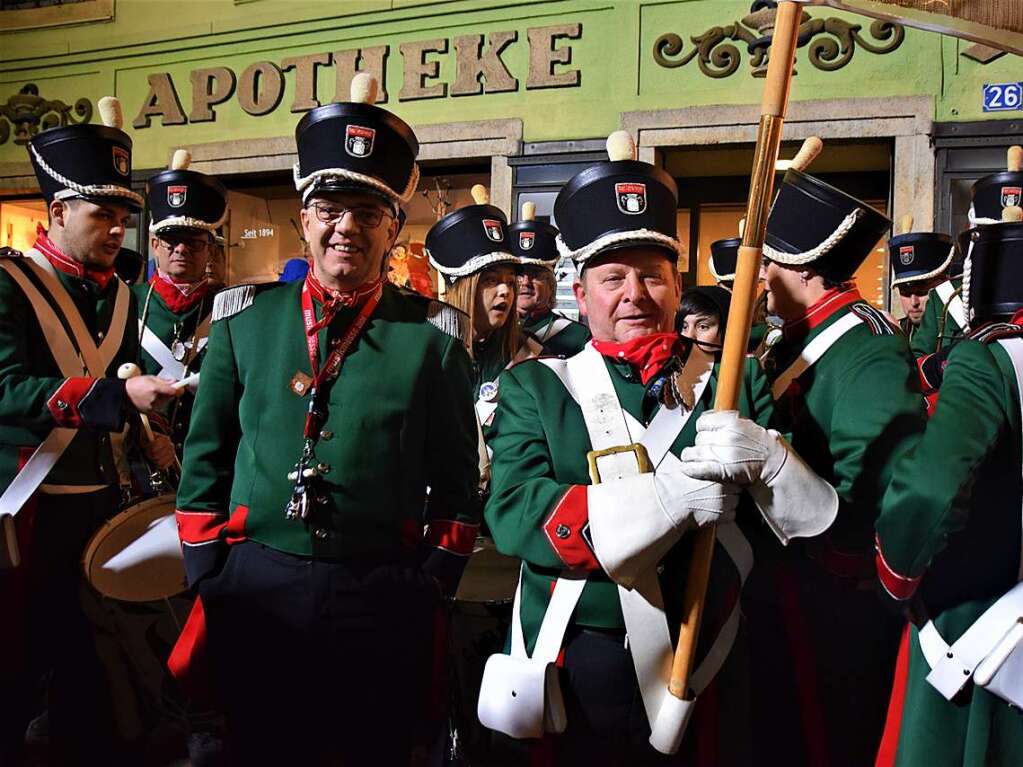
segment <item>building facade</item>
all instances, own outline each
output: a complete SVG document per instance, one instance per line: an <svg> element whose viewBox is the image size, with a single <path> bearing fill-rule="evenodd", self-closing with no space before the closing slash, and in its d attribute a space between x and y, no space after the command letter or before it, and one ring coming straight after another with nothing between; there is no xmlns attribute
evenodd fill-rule
<svg viewBox="0 0 1023 767"><path fill-rule="evenodd" d="M550 216L559 186L587 162L603 156L603 138L622 127L635 136L642 158L662 166L678 180L680 233L691 257L680 265L689 282L709 282L706 261L710 241L736 234L745 205L773 12L768 3L739 0L443 0L66 0L61 5L15 0L0 9L0 245L27 246L45 215L24 144L33 131L64 121L97 120L95 103L104 95L119 96L134 145L135 184L140 188L182 146L192 152L194 169L219 175L231 190L231 215L225 227L229 282L275 280L286 261L303 253L292 174L295 124L309 108L344 98L355 71L372 71L381 82L381 101L413 126L421 143L422 179L392 267L423 270L422 239L437 216L469 201L469 188L480 181L491 187L492 200L515 220L522 201L534 200L539 217ZM826 148L810 171L876 206L894 219L912 213L916 228L961 229L973 179L1004 166L1004 148L1021 140L1020 59L956 39L821 8L807 9L783 148L788 157L809 134L822 136ZM883 242L857 275L862 292L880 306L888 306L888 270ZM147 213L143 213L126 244L145 252Z"/></svg>

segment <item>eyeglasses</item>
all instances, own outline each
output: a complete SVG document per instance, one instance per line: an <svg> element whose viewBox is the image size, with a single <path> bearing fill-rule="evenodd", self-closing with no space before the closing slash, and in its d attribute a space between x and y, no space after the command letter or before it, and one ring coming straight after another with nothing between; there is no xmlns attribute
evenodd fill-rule
<svg viewBox="0 0 1023 767"><path fill-rule="evenodd" d="M385 215L392 217L389 213L379 207L364 206L348 208L344 207L340 208L324 206L313 202L310 206L314 209L319 222L335 227L344 217L346 213L351 213L356 224L360 227L366 229L373 229L380 225Z"/></svg>
<svg viewBox="0 0 1023 767"><path fill-rule="evenodd" d="M168 239L164 237L157 237L158 243L169 251L176 249L178 245L182 245L191 252L198 254L206 251L211 244L209 240L203 239Z"/></svg>

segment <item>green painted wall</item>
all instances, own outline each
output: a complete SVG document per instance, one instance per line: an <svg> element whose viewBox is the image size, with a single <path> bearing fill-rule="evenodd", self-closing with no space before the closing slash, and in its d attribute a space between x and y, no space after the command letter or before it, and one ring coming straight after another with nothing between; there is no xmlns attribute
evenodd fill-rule
<svg viewBox="0 0 1023 767"><path fill-rule="evenodd" d="M391 46L386 67L387 106L415 125L514 117L523 119L525 141L597 137L617 128L620 112L699 105L758 103L763 82L750 76L746 52L739 70L725 80L702 75L695 61L674 70L656 65L652 53L654 42L664 32L675 32L686 40L714 26L737 22L749 12L749 0L681 0L674 2L574 0L335 0L116 0L113 22L0 33L0 104L27 82L37 83L43 96L72 102L79 97L119 96L135 143L135 168L161 167L175 145L290 135L300 116L288 110L295 96L295 71L285 73L286 88L281 104L269 114L253 117L242 110L236 96L215 108L216 121L173 126L130 127L148 92L147 74L169 72L186 115L192 106L191 70L224 65L239 75L249 64L315 53L382 45ZM927 32L909 30L900 49L883 57L858 48L848 66L834 72L823 72L808 64L805 47L798 53L793 99L933 95L936 121L1023 117L1020 112L984 115L981 110L981 84L1021 79L1021 59L1009 54L985 67L957 54L969 44ZM399 102L404 62L399 44L436 38L449 39L448 53L429 55L440 67L440 83L454 80L455 56L451 39L459 35L515 30L518 39L503 50L502 61L519 83L516 92ZM529 56L527 29L569 23L582 24L581 38L557 43L572 48L572 63L555 71L580 70L579 87L526 90ZM317 94L322 103L335 99L334 66L319 67ZM0 147L0 163L24 161L26 150L10 141ZM870 20L844 15L868 34ZM811 9L814 17L836 16L828 9Z"/></svg>

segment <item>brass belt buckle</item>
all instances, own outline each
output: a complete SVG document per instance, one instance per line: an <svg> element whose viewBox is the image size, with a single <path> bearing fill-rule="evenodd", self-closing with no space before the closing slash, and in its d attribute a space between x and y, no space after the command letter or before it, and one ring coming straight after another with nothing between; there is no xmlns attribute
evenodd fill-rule
<svg viewBox="0 0 1023 767"><path fill-rule="evenodd" d="M629 452L634 453L640 473L649 473L654 471L645 446L638 442L626 445L622 445L600 450L592 450L587 453L587 459L590 477L592 484L601 484L601 478L597 463L599 458Z"/></svg>

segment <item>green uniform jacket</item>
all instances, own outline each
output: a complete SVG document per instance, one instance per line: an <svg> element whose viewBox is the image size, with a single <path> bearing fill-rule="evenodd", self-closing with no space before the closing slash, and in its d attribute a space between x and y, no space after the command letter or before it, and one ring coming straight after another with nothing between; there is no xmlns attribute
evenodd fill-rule
<svg viewBox="0 0 1023 767"><path fill-rule="evenodd" d="M873 580L873 526L896 461L916 442L925 425L924 401L919 392L914 364L904 336L853 290L834 291L811 310L808 322L786 327L787 335L772 348L772 374L779 377L814 338L852 311L864 321L841 336L819 360L793 382L775 403L774 427L791 434L792 446L810 466L837 489L840 507L836 521L823 536L790 544L787 548L758 546L757 564L744 593L753 653L755 743L768 763L870 764L880 739L901 623L870 590Z"/></svg>
<svg viewBox="0 0 1023 767"><path fill-rule="evenodd" d="M918 446L900 460L877 523L878 573L888 592L901 601L918 595L944 640L951 644L999 597L1017 583L1020 560L1020 508L1023 495L1019 392L1009 357L999 345L963 339L950 353L938 405ZM911 625L908 642L908 670L904 679L895 680L906 692L900 715L896 759L884 762L902 767L991 767L1023 764L1023 718L1002 700L971 684L951 703L925 681L930 669L920 649L916 627Z"/></svg>
<svg viewBox="0 0 1023 767"><path fill-rule="evenodd" d="M566 567L578 565L567 551L581 543L579 525L573 525L572 539L550 538L546 529L553 512L573 488L590 485L586 454L592 449L581 411L554 372L535 360L525 361L502 374L498 415L487 441L494 451L491 494L484 513L500 552L525 560L522 599L523 626L529 649L533 645L553 582ZM616 585L599 571L589 578L572 621L580 625L609 628L624 628ZM648 399L644 408L644 386L628 364L605 360L623 408L646 425L657 410ZM748 359L740 407L742 413L765 423L772 406L766 381L753 361ZM666 600L676 607L684 586L689 537L684 538L671 554L662 579ZM711 406L717 382L716 369L694 413L670 450L678 456L683 448L694 443L697 417ZM720 550L714 561L723 564L728 557Z"/></svg>
<svg viewBox="0 0 1023 767"><path fill-rule="evenodd" d="M528 652L532 651L555 579L567 568L585 568L592 571L569 625L611 629L625 629L616 585L602 572L583 535L587 522L586 487L591 484L586 456L592 447L581 411L555 373L538 360L528 360L503 373L497 419L487 439L494 452L491 493L484 513L499 552L523 559L521 617ZM715 682L716 693L705 693L711 709L697 710L693 732L716 731L717 764L748 764L747 740L720 739L719 719L725 715L737 726L744 727L749 683L742 634ZM701 661L738 599L739 575L724 549L718 543L713 559L703 626L697 648L697 661ZM673 638L677 637L683 595L688 572L693 536L686 534L661 562L660 581ZM630 364L604 359L623 409L647 425L658 409ZM766 424L773 406L765 379L755 361L747 358L739 408L744 415ZM717 386L717 365L690 419L670 449L675 456L694 443L698 416L712 405ZM739 514L743 526L762 524L752 504L741 504ZM694 748L697 738L689 737L683 750Z"/></svg>
<svg viewBox="0 0 1023 767"><path fill-rule="evenodd" d="M479 518L477 448L469 359L460 340L430 324L455 310L385 285L382 298L342 364L340 375L326 393L328 411L316 449L317 459L330 467L322 482L330 503L318 511L312 526L283 516L294 485L287 477L301 454L308 397L296 395L288 386L298 372L311 376L301 308L302 280L259 290L251 306L213 325L184 455L183 474L178 494L178 519L190 584L217 569L226 542L246 538L294 555L351 560L395 561L415 552L424 540L433 553L452 552L461 558L471 551ZM329 342L342 336L357 312L344 308L319 335L321 360L326 359ZM314 527L326 531L324 538L314 536Z"/></svg>
<svg viewBox="0 0 1023 767"><path fill-rule="evenodd" d="M548 356L569 357L579 352L591 338L591 334L586 326L554 312L550 311L545 314L535 317L531 317L522 322L522 329L533 337L543 347L542 356ZM548 335L553 329L553 323L559 319L568 319L570 324L553 336Z"/></svg>
<svg viewBox="0 0 1023 767"><path fill-rule="evenodd" d="M948 345L961 336L963 329L951 315L945 313L945 306L935 289L931 289L923 317L920 324L911 335L910 345L915 357L922 357L937 351L939 336L939 330L942 325L942 317L945 317L942 335L942 345ZM962 281L960 277L951 280L953 287L957 290L961 289Z"/></svg>
<svg viewBox="0 0 1023 767"><path fill-rule="evenodd" d="M212 290L197 304L181 312L172 310L158 291L152 288L152 283L134 285L132 289L138 304L140 317L144 317L145 324L169 350L175 341L191 344L196 328L212 312L213 296ZM167 422L167 426L180 455L189 426L191 410L194 404L194 396L187 390L182 396L171 403L160 414ZM140 344L140 366L144 374L159 375L163 368ZM199 371L205 354L205 345L197 354L190 359L186 372L188 374Z"/></svg>
<svg viewBox="0 0 1023 767"><path fill-rule="evenodd" d="M0 487L6 487L31 453L56 426L73 427L80 429L44 482L55 485L118 485L119 479L109 433L122 431L129 408L124 383L116 377L117 367L126 362L135 362L138 354L137 337L133 331L138 323L134 299L131 295L124 337L103 378L77 377L65 378L52 356L35 313L25 294L7 273L0 271ZM114 276L102 290L94 281L71 276L58 270L56 277L69 294L97 345L109 328L119 279ZM20 261L20 255L7 260ZM45 298L46 290L38 285ZM61 316L54 303L54 312Z"/></svg>

